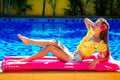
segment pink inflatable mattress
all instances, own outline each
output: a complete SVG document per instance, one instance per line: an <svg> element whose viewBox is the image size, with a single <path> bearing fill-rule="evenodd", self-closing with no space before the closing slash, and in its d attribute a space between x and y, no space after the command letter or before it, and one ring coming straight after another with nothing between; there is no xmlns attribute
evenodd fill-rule
<svg viewBox="0 0 120 80"><path fill-rule="evenodd" d="M45 57L40 59L36 59L29 62L15 62L15 60L19 60L24 58L26 57L7 56L9 57L5 57L2 63L2 69L4 72L7 71L24 71L39 70L87 70L102 71L115 71L119 70L119 66L116 64L111 63L107 61L102 62L98 63L97 64L95 68L94 69L90 69L89 67L90 63L94 58L95 57L91 57L83 60L83 62L79 63L68 63L62 62L58 59L55 57Z"/></svg>

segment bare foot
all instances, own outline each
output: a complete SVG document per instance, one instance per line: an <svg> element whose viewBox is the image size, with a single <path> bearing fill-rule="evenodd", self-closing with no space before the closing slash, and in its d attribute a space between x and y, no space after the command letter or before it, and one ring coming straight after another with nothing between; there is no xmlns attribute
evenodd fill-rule
<svg viewBox="0 0 120 80"><path fill-rule="evenodd" d="M18 38L22 40L25 45L28 45L30 40L29 38L25 37L20 34L18 34Z"/></svg>

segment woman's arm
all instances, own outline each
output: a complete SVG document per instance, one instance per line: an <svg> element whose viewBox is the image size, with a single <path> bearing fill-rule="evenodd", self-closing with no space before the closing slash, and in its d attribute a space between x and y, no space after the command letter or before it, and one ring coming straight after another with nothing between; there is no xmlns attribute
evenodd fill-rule
<svg viewBox="0 0 120 80"><path fill-rule="evenodd" d="M85 18L84 21L87 28L88 29L90 29L90 26L93 26L94 24L95 23L90 20L91 19Z"/></svg>
<svg viewBox="0 0 120 80"><path fill-rule="evenodd" d="M105 56L102 58L95 59L98 61L98 62L108 60L109 58L109 54L107 52L103 52L101 53Z"/></svg>
<svg viewBox="0 0 120 80"><path fill-rule="evenodd" d="M107 52L102 52L105 54L102 54L106 57L100 58L99 58L91 62L89 67L92 69L95 68L95 67L98 62L105 61L109 59L109 56Z"/></svg>

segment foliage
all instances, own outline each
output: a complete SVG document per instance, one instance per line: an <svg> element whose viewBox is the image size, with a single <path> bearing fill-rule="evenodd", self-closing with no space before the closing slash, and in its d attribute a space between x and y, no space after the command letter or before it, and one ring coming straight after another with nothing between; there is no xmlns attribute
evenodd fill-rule
<svg viewBox="0 0 120 80"><path fill-rule="evenodd" d="M109 0L110 4L110 8L109 6L110 11L111 12L109 12L111 16L119 16L120 11L119 13L120 7L120 0Z"/></svg>
<svg viewBox="0 0 120 80"><path fill-rule="evenodd" d="M69 1L68 8L66 8L62 9L64 10L65 15L74 16L80 16L80 15L82 16L88 14L88 15L103 16L120 16L120 11L119 13L120 7L120 0L67 0ZM18 15L26 14L26 13L27 10L31 10L32 12L32 7L33 5L26 3L29 1L27 0L1 0L0 3L0 7L1 5L0 11L1 15L9 15L10 10L12 9L16 11ZM45 13L46 2L48 2L48 4L52 7L53 11L53 15L56 15L56 5L57 7L56 3L58 4L60 3L57 3L57 0L43 0L43 5L42 14L44 17Z"/></svg>
<svg viewBox="0 0 120 80"><path fill-rule="evenodd" d="M99 16L106 15L106 11L108 10L108 1L110 0L94 0L93 2L95 6L94 5L95 15Z"/></svg>
<svg viewBox="0 0 120 80"><path fill-rule="evenodd" d="M45 13L46 1L47 0L43 0L43 7L42 11L42 15L43 17Z"/></svg>
<svg viewBox="0 0 120 80"><path fill-rule="evenodd" d="M5 6L6 0L1 0L0 2L1 10L2 11L0 11L3 16L5 13Z"/></svg>
<svg viewBox="0 0 120 80"><path fill-rule="evenodd" d="M85 15L84 4L82 0L69 0L70 4L68 5L68 9L64 8L64 11L65 15L74 16L81 15Z"/></svg>
<svg viewBox="0 0 120 80"><path fill-rule="evenodd" d="M28 0L12 0L11 3L12 8L16 10L18 15L19 13L21 15L22 14L26 14L27 9L28 10L32 10L32 6L34 5L28 4L27 5Z"/></svg>
<svg viewBox="0 0 120 80"><path fill-rule="evenodd" d="M57 0L52 1L54 0L47 0L47 1L52 8L53 10L53 15L55 15L56 5Z"/></svg>

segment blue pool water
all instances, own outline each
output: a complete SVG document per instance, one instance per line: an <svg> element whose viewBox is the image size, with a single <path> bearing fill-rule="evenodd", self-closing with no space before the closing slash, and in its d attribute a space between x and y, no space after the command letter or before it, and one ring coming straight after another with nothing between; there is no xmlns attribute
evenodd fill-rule
<svg viewBox="0 0 120 80"><path fill-rule="evenodd" d="M58 40L59 29L61 28L60 37L61 42L66 45L69 49L70 51L74 51L82 38L86 34L87 30L84 23L83 19L79 19L75 18L74 19L58 18L57 19L53 18L33 18L1 18L0 21L0 60L3 60L4 56L30 56L36 53L45 47L42 47L30 44L31 45L25 46L24 45L21 40L18 39L17 34L19 33L27 37L35 39L54 39ZM120 49L119 51L120 43L119 45L120 39L120 20L116 19L118 20L108 19L109 24L110 24L109 39L109 44L112 57L116 60L120 60ZM46 54L49 56L54 56L50 53Z"/></svg>

